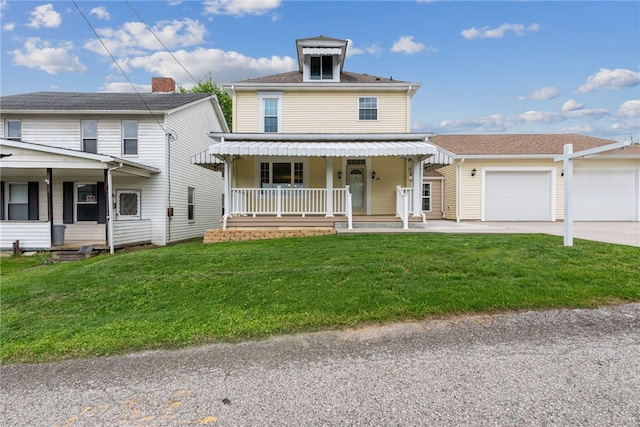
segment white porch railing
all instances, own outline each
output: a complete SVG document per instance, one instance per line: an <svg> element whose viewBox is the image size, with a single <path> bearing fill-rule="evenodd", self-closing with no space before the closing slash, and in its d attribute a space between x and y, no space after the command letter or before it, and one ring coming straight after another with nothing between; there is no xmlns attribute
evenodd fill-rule
<svg viewBox="0 0 640 427"><path fill-rule="evenodd" d="M426 216L422 210L418 210L417 215L412 207L413 193L413 188L409 187L404 187L397 186L396 197L396 216L400 217L403 223L403 229L408 229L408 218L410 213L416 216L422 216L422 223L426 225Z"/></svg>
<svg viewBox="0 0 640 427"><path fill-rule="evenodd" d="M279 218L283 215L299 215L304 216L308 214L312 215L325 214L347 214L347 189L332 189L333 212L327 212L327 189L282 188L232 188L230 215L275 215Z"/></svg>

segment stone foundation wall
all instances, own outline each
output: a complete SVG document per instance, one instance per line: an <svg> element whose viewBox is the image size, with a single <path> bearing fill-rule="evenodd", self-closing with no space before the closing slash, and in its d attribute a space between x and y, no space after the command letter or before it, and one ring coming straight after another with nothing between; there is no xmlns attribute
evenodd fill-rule
<svg viewBox="0 0 640 427"><path fill-rule="evenodd" d="M266 239L292 237L304 237L331 234L336 234L335 228L317 227L314 228L298 228L294 229L278 228L246 229L229 229L225 230L219 229L214 229L206 230L204 236L203 243L209 243Z"/></svg>

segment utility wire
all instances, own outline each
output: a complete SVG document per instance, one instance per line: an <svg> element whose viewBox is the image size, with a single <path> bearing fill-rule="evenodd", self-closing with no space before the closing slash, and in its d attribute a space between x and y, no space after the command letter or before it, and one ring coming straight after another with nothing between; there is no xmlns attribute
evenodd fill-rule
<svg viewBox="0 0 640 427"><path fill-rule="evenodd" d="M158 125L162 128L165 133L167 133L163 125L162 124L153 112L142 96L135 87L134 85L120 65L116 59L107 47L90 22L79 7L75 0L72 0L72 2L78 11L92 31L102 45L122 74L126 79L129 83L133 90L138 96L147 109Z"/></svg>

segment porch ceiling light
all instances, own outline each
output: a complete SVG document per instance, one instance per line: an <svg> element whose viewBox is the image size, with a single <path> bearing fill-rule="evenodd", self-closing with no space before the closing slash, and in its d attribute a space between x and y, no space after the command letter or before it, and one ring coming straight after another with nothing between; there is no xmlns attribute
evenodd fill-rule
<svg viewBox="0 0 640 427"><path fill-rule="evenodd" d="M474 168L473 170L472 168L471 175L473 178L476 174L477 170Z"/></svg>

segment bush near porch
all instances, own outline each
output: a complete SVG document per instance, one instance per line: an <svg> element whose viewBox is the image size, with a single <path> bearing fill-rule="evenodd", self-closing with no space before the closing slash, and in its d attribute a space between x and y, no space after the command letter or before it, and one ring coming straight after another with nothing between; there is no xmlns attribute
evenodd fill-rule
<svg viewBox="0 0 640 427"><path fill-rule="evenodd" d="M449 316L453 314L570 307L595 307L599 305L640 300L640 248L576 240L573 247L564 247L561 237L542 235L448 235L410 234L333 235L211 244L192 242L149 250L103 255L72 263L49 264L46 259L12 257L2 258L0 291L1 359L3 363L28 363L115 354L143 350L263 337L274 334L351 327L366 324Z"/></svg>

